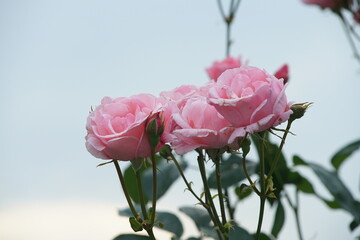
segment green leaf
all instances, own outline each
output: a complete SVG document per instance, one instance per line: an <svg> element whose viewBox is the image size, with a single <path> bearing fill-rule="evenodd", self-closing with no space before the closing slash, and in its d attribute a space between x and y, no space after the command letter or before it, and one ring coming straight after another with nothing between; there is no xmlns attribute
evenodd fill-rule
<svg viewBox="0 0 360 240"><path fill-rule="evenodd" d="M205 209L198 207L180 207L179 210L184 213L192 219L199 230L201 230L201 227L208 227L211 220L210 216L209 216L207 211Z"/></svg>
<svg viewBox="0 0 360 240"><path fill-rule="evenodd" d="M113 239L114 240L150 240L150 237L142 235L128 234L124 234L120 235Z"/></svg>
<svg viewBox="0 0 360 240"><path fill-rule="evenodd" d="M293 158L293 164L296 166L307 165L307 163L298 156L296 155L294 155Z"/></svg>
<svg viewBox="0 0 360 240"><path fill-rule="evenodd" d="M261 232L259 238L259 240L272 240L272 238ZM254 239L256 236L256 234L253 234Z"/></svg>
<svg viewBox="0 0 360 240"><path fill-rule="evenodd" d="M134 217L130 217L129 220L131 227L132 228L134 232L142 231L143 229L143 228L140 222L137 221Z"/></svg>
<svg viewBox="0 0 360 240"><path fill-rule="evenodd" d="M358 221L360 221L360 207L357 201L353 197L351 193L345 185L341 180L336 172L328 170L317 164L313 163L305 162L303 159L302 162L313 170L323 184L332 195L335 201L340 207L348 212Z"/></svg>
<svg viewBox="0 0 360 240"><path fill-rule="evenodd" d="M181 237L183 233L183 227L181 222L177 216L171 213L167 212L156 212L157 216L157 217L156 221L164 224L162 228L164 230L174 233L176 236Z"/></svg>
<svg viewBox="0 0 360 240"><path fill-rule="evenodd" d="M329 208L336 209L341 209L341 207L337 201L333 200L332 201L324 199L325 198L319 197Z"/></svg>
<svg viewBox="0 0 360 240"><path fill-rule="evenodd" d="M273 226L271 232L272 235L276 238L277 238L279 233L284 225L285 221L285 211L283 206L280 200L278 200L277 203L277 207L274 220Z"/></svg>
<svg viewBox="0 0 360 240"><path fill-rule="evenodd" d="M338 170L343 163L352 153L360 148L360 139L358 140L353 142L347 145L341 149L332 157L331 162L335 169Z"/></svg>
<svg viewBox="0 0 360 240"><path fill-rule="evenodd" d="M360 222L355 220L355 219L350 223L349 227L351 231L354 231L360 224Z"/></svg>
<svg viewBox="0 0 360 240"><path fill-rule="evenodd" d="M201 240L201 238L191 237L186 240Z"/></svg>
<svg viewBox="0 0 360 240"><path fill-rule="evenodd" d="M141 168L144 163L144 158L137 158L132 160L131 159L131 163L133 168L135 172L141 169Z"/></svg>
<svg viewBox="0 0 360 240"><path fill-rule="evenodd" d="M312 185L306 178L301 176L301 181L297 184L297 188L301 191L305 193L311 194L315 194L315 191Z"/></svg>
<svg viewBox="0 0 360 240"><path fill-rule="evenodd" d="M238 226L234 226L229 232L229 240L240 240L238 239L245 240L254 240L254 237L250 234L244 229L243 228Z"/></svg>
<svg viewBox="0 0 360 240"><path fill-rule="evenodd" d="M170 162L169 163L163 160L157 164L157 199L161 198L178 178L180 175L174 163ZM149 168L143 172L142 179L143 184L144 194L148 199L152 199L153 177L152 170L153 169ZM184 162L180 162L180 165L183 170L185 170L187 166L186 162L182 161Z"/></svg>
<svg viewBox="0 0 360 240"><path fill-rule="evenodd" d="M132 165L128 165L130 166L125 170L124 174L125 184L131 198L135 203L140 203L140 199L139 199L137 183L136 176L133 168ZM141 175L145 169L151 167L150 164L143 164L141 168L139 169L140 173ZM144 198L145 203L149 202L148 201L148 199L145 195ZM144 190L144 185L143 188Z"/></svg>
<svg viewBox="0 0 360 240"><path fill-rule="evenodd" d="M227 159L222 161L221 164L221 179L223 188L227 188L237 183L246 178L245 174L243 170L242 163L243 159L237 154L233 154ZM215 169L210 175L208 179L209 187L215 189L217 188L216 179L216 174ZM256 172L257 164L257 163L248 160L246 161L247 165L247 169L250 175Z"/></svg>

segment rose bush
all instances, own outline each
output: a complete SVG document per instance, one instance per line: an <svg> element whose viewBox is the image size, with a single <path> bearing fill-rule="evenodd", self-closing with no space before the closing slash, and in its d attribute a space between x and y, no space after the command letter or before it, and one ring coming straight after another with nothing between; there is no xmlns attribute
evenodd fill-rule
<svg viewBox="0 0 360 240"><path fill-rule="evenodd" d="M240 68L232 69L225 71L218 79L218 80L209 91L208 100L210 104L214 106L221 115L233 125L236 129L229 141L233 141L235 137L244 136L247 132L252 133L266 130L287 120L292 112L286 97L283 79L279 79L258 68L245 66Z"/></svg>
<svg viewBox="0 0 360 240"><path fill-rule="evenodd" d="M87 125L86 147L91 154L98 158L107 159L113 159L126 161L141 157L147 157L151 155L151 149L148 138L145 131L147 122L154 114L158 114L161 109L161 100L150 94L141 94L130 97L123 97L114 99L107 97L103 98L100 105L88 116ZM161 149L162 143L159 143L156 150Z"/></svg>

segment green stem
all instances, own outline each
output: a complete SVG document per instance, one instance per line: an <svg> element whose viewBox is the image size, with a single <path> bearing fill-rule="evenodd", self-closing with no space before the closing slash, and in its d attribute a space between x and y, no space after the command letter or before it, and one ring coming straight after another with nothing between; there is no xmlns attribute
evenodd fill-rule
<svg viewBox="0 0 360 240"><path fill-rule="evenodd" d="M261 193L256 187L249 174L247 170L246 163L246 158L247 157L243 156L242 164L245 175L249 182L252 188L256 193L257 195L261 197L262 194Z"/></svg>
<svg viewBox="0 0 360 240"><path fill-rule="evenodd" d="M360 56L357 49L355 44L352 38L351 33L348 26L346 21L345 18L340 11L338 13L341 20L342 24L343 25L346 36L348 39L350 45L353 51L354 56L360 63Z"/></svg>
<svg viewBox="0 0 360 240"><path fill-rule="evenodd" d="M121 169L117 161L118 160L113 160L113 162L115 166L120 182L125 196L130 209L136 219L138 215L130 198L130 196L127 190L124 179L123 175L121 171Z"/></svg>
<svg viewBox="0 0 360 240"><path fill-rule="evenodd" d="M146 208L144 199L143 194L143 190L141 176L140 171L133 170L135 171L138 188L138 191L140 202L141 207L144 219L147 220L148 218L148 214Z"/></svg>
<svg viewBox="0 0 360 240"><path fill-rule="evenodd" d="M152 201L152 211L150 225L153 226L155 221L156 210L157 194L157 173L156 164L155 153L153 149L152 152L151 157L152 165L153 183Z"/></svg>
<svg viewBox="0 0 360 240"><path fill-rule="evenodd" d="M226 197L227 197L226 204L229 214L230 219L233 220L234 220L234 217L235 207L231 206L230 197L228 191L228 189L226 188L224 189L225 193Z"/></svg>
<svg viewBox="0 0 360 240"><path fill-rule="evenodd" d="M222 191L223 191L221 177L221 169L220 156L217 154L215 161L216 171L216 180L218 193L220 209L221 210L222 224L224 225L227 223L225 211L223 194Z"/></svg>
<svg viewBox="0 0 360 240"><path fill-rule="evenodd" d="M218 216L217 211L213 202L213 201L208 184L206 176L206 174L204 162L204 157L201 150L198 151L199 155L198 159L197 159L201 176L203 182L205 195L210 205L210 207L212 210L214 216L215 224L220 230L223 234L227 231L225 230L224 226L221 223Z"/></svg>
<svg viewBox="0 0 360 240"><path fill-rule="evenodd" d="M254 239L259 240L260 238L260 236L262 224L264 214L265 202L266 199L263 197L261 197L260 200L260 209L258 223L256 235L256 238Z"/></svg>
<svg viewBox="0 0 360 240"><path fill-rule="evenodd" d="M289 132L291 125L293 121L288 121L286 129L283 136L278 150L275 157L270 169L270 170L267 176L267 179L270 179L275 170L276 167L279 159L282 152L282 149L285 143L286 138Z"/></svg>
<svg viewBox="0 0 360 240"><path fill-rule="evenodd" d="M172 159L175 164L177 168L179 173L188 189L192 194L200 203L207 211L214 224L215 225L216 225L216 221L212 212L208 204L205 203L193 190L190 183L188 182L180 165L177 160L173 155L174 154L170 154L171 159ZM221 233L217 228L216 231L218 235L220 240L222 240L223 239Z"/></svg>
<svg viewBox="0 0 360 240"><path fill-rule="evenodd" d="M295 208L293 208L295 216L297 228L298 233L299 237L299 240L303 240L302 232L301 227L299 215L298 208L299 210L299 193L297 189L295 194L296 198L296 204Z"/></svg>
<svg viewBox="0 0 360 240"><path fill-rule="evenodd" d="M263 132L259 134L263 140L261 144L260 163L260 184L261 188L260 205L260 209L258 223L256 235L256 240L259 240L263 220L265 204L266 196L265 174L265 162L264 151L265 153L264 147L265 143L264 142L264 137L266 133L264 132Z"/></svg>

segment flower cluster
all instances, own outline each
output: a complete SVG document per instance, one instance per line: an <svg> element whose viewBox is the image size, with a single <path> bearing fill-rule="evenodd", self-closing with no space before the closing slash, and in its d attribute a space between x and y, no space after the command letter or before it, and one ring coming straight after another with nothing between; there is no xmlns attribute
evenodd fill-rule
<svg viewBox="0 0 360 240"><path fill-rule="evenodd" d="M241 64L240 58L228 58L222 61L216 62L206 70L211 80L203 86L183 85L171 91L163 91L158 98L149 94L143 94L113 99L105 97L97 108L89 114L87 126L86 146L89 152L96 157L104 159L113 159L125 161L150 156L153 151L159 151L166 144L170 144L177 154L184 154L195 149L220 149L225 148L235 149L239 148L237 141L248 133L261 132L288 120L291 113L290 104L287 100L285 93L285 81L287 81L287 66L282 67L277 74L280 78L272 75L261 69ZM158 129L154 132L162 132L161 136L155 144L151 144L151 134L146 130L153 119L158 123L153 126Z"/></svg>

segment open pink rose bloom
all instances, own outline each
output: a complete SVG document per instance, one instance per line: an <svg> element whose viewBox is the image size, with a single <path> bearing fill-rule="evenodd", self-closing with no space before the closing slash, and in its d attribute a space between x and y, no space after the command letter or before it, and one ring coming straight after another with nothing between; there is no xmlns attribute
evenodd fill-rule
<svg viewBox="0 0 360 240"><path fill-rule="evenodd" d="M219 77L216 82L212 81L200 87L189 85L184 85L169 91L165 91L160 94L160 99L149 94L142 94L126 98L120 98L112 99L106 96L101 103L88 117L86 143L87 150L96 157L105 159L130 160L141 157L147 157L151 155L151 149L147 135L145 131L149 119L156 117L164 124L164 130L160 142L155 150L159 151L164 143L169 143L177 154L183 154L198 148L207 149L220 149L225 147L233 149L238 149L237 138L242 137L247 133L261 132L288 120L291 113L290 106L285 94L284 78L279 79L258 68L246 66L225 70ZM287 73L287 66L276 75L284 77Z"/></svg>
<svg viewBox="0 0 360 240"><path fill-rule="evenodd" d="M264 71L254 67L243 67L232 69L225 71L214 85L209 91L208 102L216 108L218 112L236 128L230 140L231 142L235 137L244 136L247 132L252 133L266 130L287 120L292 112L286 97L283 79L280 80Z"/></svg>
<svg viewBox="0 0 360 240"><path fill-rule="evenodd" d="M151 155L151 150L148 138L145 132L146 124L148 120L153 114L157 113L162 105L159 99L149 94L140 94L133 97L112 99L108 97L103 98L100 105L89 115L86 128L88 133L86 137L86 146L89 152L97 158L108 159L113 159L126 161L141 157L147 157ZM159 144L156 149L158 150L163 146Z"/></svg>
<svg viewBox="0 0 360 240"><path fill-rule="evenodd" d="M208 104L206 98L201 96L197 96L171 106L171 109L166 110L172 112L169 132L165 131L164 137L165 137L177 154L183 154L197 148L210 149L219 149L225 147L228 143L230 137L234 129L228 121L216 111L214 107Z"/></svg>

